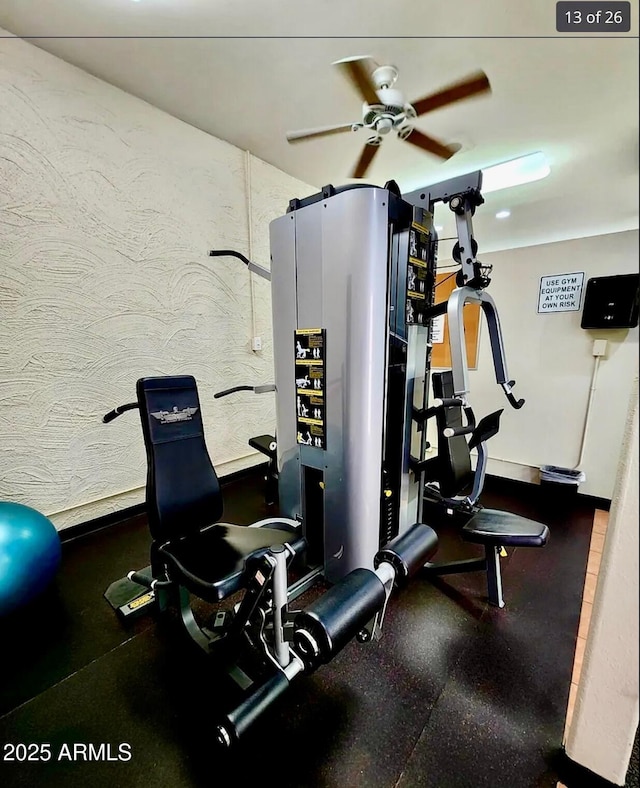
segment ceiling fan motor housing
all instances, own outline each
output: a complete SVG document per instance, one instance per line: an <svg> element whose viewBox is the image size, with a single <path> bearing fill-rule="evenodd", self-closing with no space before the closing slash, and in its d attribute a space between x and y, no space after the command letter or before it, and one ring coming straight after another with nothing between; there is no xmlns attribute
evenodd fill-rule
<svg viewBox="0 0 640 788"><path fill-rule="evenodd" d="M402 94L398 91L392 90L379 90L378 94L381 104L363 104L363 125L374 129L381 134L385 134L394 129L399 130L399 128L406 125L408 117L415 117L415 113L407 112L407 108L412 109L409 105L405 104Z"/></svg>
<svg viewBox="0 0 640 788"><path fill-rule="evenodd" d="M388 88L384 88L376 91L381 104L386 107L393 108L397 108L401 110L404 108L405 102L403 94L399 90Z"/></svg>

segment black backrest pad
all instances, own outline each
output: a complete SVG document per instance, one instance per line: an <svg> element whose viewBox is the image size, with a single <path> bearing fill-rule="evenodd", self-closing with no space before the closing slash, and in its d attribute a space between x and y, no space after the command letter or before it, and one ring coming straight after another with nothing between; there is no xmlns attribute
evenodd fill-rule
<svg viewBox="0 0 640 788"><path fill-rule="evenodd" d="M205 442L200 403L195 379L191 376L140 378L136 387L148 464L147 481L147 502L149 525L153 539L164 542L191 533L219 520L222 515L223 503L219 481L209 456Z"/></svg>
<svg viewBox="0 0 640 788"><path fill-rule="evenodd" d="M441 495L448 497L461 493L473 480L473 473L470 452L467 441L466 436L461 435L446 439L443 434L444 429L448 427L456 428L463 426L462 411L461 406L452 406L439 409L436 415L436 422L438 434L438 453L440 473L439 483ZM432 384L434 396L438 398L454 398L453 375L451 369L432 373Z"/></svg>

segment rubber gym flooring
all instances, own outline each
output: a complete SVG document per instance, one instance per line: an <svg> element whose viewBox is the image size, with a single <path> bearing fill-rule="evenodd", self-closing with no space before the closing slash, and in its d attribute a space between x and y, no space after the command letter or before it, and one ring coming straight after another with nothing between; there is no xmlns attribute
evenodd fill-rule
<svg viewBox="0 0 640 788"><path fill-rule="evenodd" d="M552 534L545 549L513 549L502 563L506 608L500 611L486 605L484 574L457 575L431 581L419 576L390 598L382 640L370 644L350 643L332 662L309 676L298 677L230 754L217 750L211 730L221 710L229 709L237 692L171 620L160 623L148 617L125 625L101 596L111 582L148 563L149 538L143 514L64 543L62 568L49 594L1 624L0 740L3 746L0 786L186 787L191 786L241 786L272 783L299 788L412 788L417 785L441 788L516 788L571 785L558 769L594 508L582 495L567 499L543 494L540 487L488 478L483 497L484 505L507 509L547 523ZM248 523L273 513L263 503L260 476L253 473L223 485L226 521ZM454 527L441 527L438 560L478 555L478 547L461 542ZM49 744L49 748L15 748L34 760L6 761L7 744ZM300 608L323 589L320 583L293 604ZM84 760L89 750L73 746L93 744L100 760Z"/></svg>

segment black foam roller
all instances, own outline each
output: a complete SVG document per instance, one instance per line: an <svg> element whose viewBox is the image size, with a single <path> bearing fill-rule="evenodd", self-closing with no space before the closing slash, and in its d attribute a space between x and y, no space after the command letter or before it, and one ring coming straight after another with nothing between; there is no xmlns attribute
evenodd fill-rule
<svg viewBox="0 0 640 788"><path fill-rule="evenodd" d="M312 661L317 665L328 662L335 655L370 621L383 606L385 601L385 589L383 583L373 571L363 568L357 568L351 572L308 607L297 615L294 621L294 642L304 647L298 631L303 629L310 634L317 643L319 652Z"/></svg>
<svg viewBox="0 0 640 788"><path fill-rule="evenodd" d="M284 673L277 673L257 689L227 716L227 720L222 726L230 737L230 743L240 738L250 726L288 687L290 682Z"/></svg>
<svg viewBox="0 0 640 788"><path fill-rule="evenodd" d="M396 573L396 581L398 585L406 581L434 555L438 546L438 537L433 529L423 523L416 523L403 533L396 537L377 553L374 559L374 565L377 569L383 561L392 565Z"/></svg>

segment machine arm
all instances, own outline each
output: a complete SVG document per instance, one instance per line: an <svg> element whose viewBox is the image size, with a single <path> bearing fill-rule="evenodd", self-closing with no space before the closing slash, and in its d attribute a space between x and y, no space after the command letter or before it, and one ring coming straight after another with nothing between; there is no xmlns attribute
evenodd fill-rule
<svg viewBox="0 0 640 788"><path fill-rule="evenodd" d="M214 399L220 398L241 391L250 391L256 394L261 394L277 390L275 384L264 384L257 386L241 385L220 391L214 394Z"/></svg>
<svg viewBox="0 0 640 788"><path fill-rule="evenodd" d="M463 287L455 289L449 298L447 309L454 389L455 397L465 398L470 391L463 319L463 310L465 303L479 303L487 320L496 381L503 389L510 404L517 410L525 404L525 399L516 399L512 391L515 381L509 379L498 313L492 297L485 291L470 287Z"/></svg>
<svg viewBox="0 0 640 788"><path fill-rule="evenodd" d="M430 213L434 212L435 205L439 202L446 203L455 214L458 239L452 253L453 259L462 266L456 280L458 285L476 288L485 288L490 282L488 275L488 268L482 265L476 258L477 244L473 235L472 218L476 208L484 202L481 192L482 182L482 171L477 171L428 186L403 195L403 199L413 205L424 207Z"/></svg>
<svg viewBox="0 0 640 788"><path fill-rule="evenodd" d="M108 423L112 421L121 415L125 412L130 410L137 409L139 406L138 402L132 402L117 407L113 409L104 415L102 419L103 423Z"/></svg>
<svg viewBox="0 0 640 788"><path fill-rule="evenodd" d="M241 260L248 268L251 272L255 273L268 281L271 281L271 272L266 268L258 264L251 261L242 254L233 250L211 250L208 256L232 256Z"/></svg>

